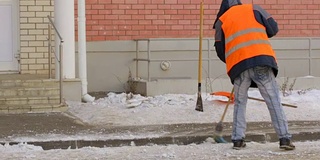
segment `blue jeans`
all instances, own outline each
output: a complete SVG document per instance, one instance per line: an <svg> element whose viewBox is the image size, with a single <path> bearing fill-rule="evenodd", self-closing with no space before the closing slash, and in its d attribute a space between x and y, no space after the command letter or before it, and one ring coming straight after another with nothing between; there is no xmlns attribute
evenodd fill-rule
<svg viewBox="0 0 320 160"><path fill-rule="evenodd" d="M279 138L292 138L288 131L288 124L281 102L279 90L271 67L265 66L258 66L247 70L241 73L240 76L235 79L234 84L234 89L235 101L233 117L233 128L231 140L239 140L245 138L246 125L246 121L245 117L246 113L246 108L248 96L248 90L252 80L256 83L261 94L267 105L271 118L273 126Z"/></svg>

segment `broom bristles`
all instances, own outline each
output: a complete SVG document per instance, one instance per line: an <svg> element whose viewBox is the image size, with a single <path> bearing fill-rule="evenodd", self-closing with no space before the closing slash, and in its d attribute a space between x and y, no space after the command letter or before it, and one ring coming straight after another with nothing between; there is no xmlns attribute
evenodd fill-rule
<svg viewBox="0 0 320 160"><path fill-rule="evenodd" d="M215 128L214 139L216 143L227 143L227 142L222 136L222 132L223 128L222 121L220 121Z"/></svg>
<svg viewBox="0 0 320 160"><path fill-rule="evenodd" d="M227 143L227 142L222 136L222 132L216 131L214 134L214 139L216 143Z"/></svg>
<svg viewBox="0 0 320 160"><path fill-rule="evenodd" d="M229 143L221 136L215 136L214 139L216 143Z"/></svg>

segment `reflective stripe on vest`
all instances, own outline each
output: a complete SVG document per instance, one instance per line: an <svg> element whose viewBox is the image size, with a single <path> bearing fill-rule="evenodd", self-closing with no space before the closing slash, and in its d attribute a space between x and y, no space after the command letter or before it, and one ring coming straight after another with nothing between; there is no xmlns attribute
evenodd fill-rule
<svg viewBox="0 0 320 160"><path fill-rule="evenodd" d="M233 66L244 60L257 56L263 55L267 55L275 57L275 55L268 38L264 26L257 22L254 16L252 5L249 4L247 5L232 6L225 14L220 17L220 19L222 22L222 29L225 35L225 51L226 63L227 71L229 72Z"/></svg>
<svg viewBox="0 0 320 160"><path fill-rule="evenodd" d="M232 48L228 51L226 52L225 57L227 58L229 55L238 50L241 48L250 46L256 44L269 44L270 46L270 42L266 40L249 40L251 41L244 42L237 45Z"/></svg>

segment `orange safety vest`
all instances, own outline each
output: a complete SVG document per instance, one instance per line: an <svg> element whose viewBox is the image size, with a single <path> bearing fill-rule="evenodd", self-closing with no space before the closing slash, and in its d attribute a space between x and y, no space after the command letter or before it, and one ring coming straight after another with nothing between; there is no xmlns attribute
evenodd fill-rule
<svg viewBox="0 0 320 160"><path fill-rule="evenodd" d="M246 4L244 5L240 5L232 7L219 18L222 22L222 29L224 33L225 37L225 55L227 71L229 73L233 66L234 66L240 62L253 57L264 55L273 56L276 60L275 54L272 48L266 33L264 26L257 22L254 15L253 6L250 4Z"/></svg>

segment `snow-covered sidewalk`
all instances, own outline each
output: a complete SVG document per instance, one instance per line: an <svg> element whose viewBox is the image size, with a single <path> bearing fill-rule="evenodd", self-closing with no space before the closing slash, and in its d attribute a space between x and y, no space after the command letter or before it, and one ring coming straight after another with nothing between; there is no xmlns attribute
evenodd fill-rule
<svg viewBox="0 0 320 160"><path fill-rule="evenodd" d="M10 145L0 146L0 159L22 159L26 160L49 159L75 159L79 160L104 159L134 160L173 159L182 160L205 159L209 160L216 159L308 159L319 159L320 155L318 151L320 147L320 141L308 142L295 142L297 149L293 151L283 152L278 147L278 143L268 143L264 144L253 142L248 143L248 148L238 151L231 149L232 144L215 144L212 139L208 138L203 144L177 145L168 145L164 146L160 145L136 146L133 142L131 146L98 148L94 147L86 147L78 149L69 149L63 150L59 149L49 150L44 150L40 147L26 144ZM152 97L145 97L138 95L109 93L106 97L97 100L91 103L68 102L69 106L68 112L82 121L91 125L99 127L108 126L130 126L172 124L209 123L214 123L219 121L226 104L218 101L221 100L226 100L226 97L214 96L207 94L202 94L204 108L204 112L195 111L197 95L169 94ZM289 121L320 121L320 106L319 102L320 90L312 89L313 90L294 91L289 95L285 97L281 97L283 103L293 104L298 106L298 108L283 107ZM270 122L270 117L265 103L248 99L247 112L247 122ZM54 138L51 140L65 140L77 138L84 139L98 139L91 134L86 135L75 135L71 136L65 135L52 135L55 137L50 137L45 135L36 137L23 137L19 140L40 140ZM225 122L232 122L232 104L225 118ZM253 97L262 98L257 90L249 90L249 96ZM130 136L132 139L139 136L122 133L123 138Z"/></svg>
<svg viewBox="0 0 320 160"><path fill-rule="evenodd" d="M85 103L67 102L70 106L69 112L83 121L93 125L139 125L166 124L197 123L211 123L218 122L220 119L226 104L216 100L227 100L226 97L216 96L204 93L202 96L204 109L204 112L195 111L197 95L172 94L168 94L151 97L145 97L138 95L108 93L105 98L101 98L91 103ZM320 120L320 105L319 100L320 94L320 90L313 89L311 90L295 90L291 92L291 94L285 97L281 97L283 103L293 104L298 106L298 108L283 107L289 121L310 121ZM248 100L247 109L247 122L271 121L268 110L264 102L252 100ZM228 123L232 121L233 108L231 104L224 121ZM259 91L255 89L251 89L248 96L261 98Z"/></svg>
<svg viewBox="0 0 320 160"><path fill-rule="evenodd" d="M319 150L320 146L320 141L310 142L296 142L296 150L290 151L283 151L278 148L278 143L269 143L263 144L254 142L248 143L246 148L242 150L234 150L231 148L232 144L213 144L210 139L208 141L198 145L194 144L180 146L176 145L160 146L156 145L146 146L130 146L106 148L101 148L89 147L78 149L73 149L61 150L59 149L43 151L41 147L36 147L31 145L21 144L13 146L0 146L0 159L13 160L19 159L28 160L41 160L45 159L52 160L108 160L106 159L118 160L193 160L197 159L202 160L221 160L226 159L230 160L249 159L253 160L257 159L272 160L281 160L285 159L298 160L302 159L315 160L320 159L320 154Z"/></svg>

